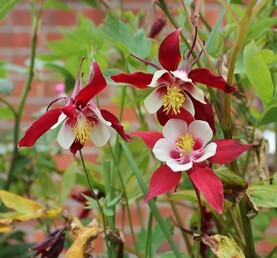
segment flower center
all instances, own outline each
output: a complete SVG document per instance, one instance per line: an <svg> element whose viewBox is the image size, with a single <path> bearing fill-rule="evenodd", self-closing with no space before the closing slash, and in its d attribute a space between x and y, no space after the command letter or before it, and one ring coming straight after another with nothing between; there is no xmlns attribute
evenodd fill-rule
<svg viewBox="0 0 277 258"><path fill-rule="evenodd" d="M165 113L168 114L171 109L176 116L179 112L180 114L180 109L185 100L185 98L183 94L181 93L181 89L180 89L175 86L172 87L168 86L167 89L167 93L162 98L164 109L162 110L167 112Z"/></svg>
<svg viewBox="0 0 277 258"><path fill-rule="evenodd" d="M83 145L84 145L86 141L90 138L91 133L93 130L93 123L92 123L88 120L84 114L80 113L77 118L77 121L73 129L74 131L75 140L79 142Z"/></svg>
<svg viewBox="0 0 277 258"><path fill-rule="evenodd" d="M188 155L190 154L194 146L195 142L191 134L185 133L187 134L179 136L177 141L176 142L176 146L182 149L185 154ZM184 154L182 153L179 155L181 156Z"/></svg>

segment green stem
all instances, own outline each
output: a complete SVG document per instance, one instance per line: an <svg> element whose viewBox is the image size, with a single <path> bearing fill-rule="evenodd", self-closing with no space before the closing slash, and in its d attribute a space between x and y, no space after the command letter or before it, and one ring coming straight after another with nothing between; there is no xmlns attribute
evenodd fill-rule
<svg viewBox="0 0 277 258"><path fill-rule="evenodd" d="M147 230L147 237L145 253L145 257L147 258L147 257L151 258L152 256L152 247L151 249L152 243L152 229L153 219L153 215L151 211L149 214L149 216Z"/></svg>
<svg viewBox="0 0 277 258"><path fill-rule="evenodd" d="M134 245L136 251L137 257L141 257L140 253L139 248L136 241L133 227L131 211L130 212L130 207L127 194L125 189L125 185L119 168L118 162L114 154L111 146L110 143L108 143L109 149L113 159L113 161L115 165L117 174L123 191L123 195L125 199L127 211L129 221L130 225L130 229L132 238Z"/></svg>
<svg viewBox="0 0 277 258"><path fill-rule="evenodd" d="M9 189L10 186L13 181L14 173L16 165L16 161L20 155L18 150L18 146L20 127L21 118L28 94L31 88L31 84L34 76L34 68L36 52L37 40L37 36L39 25L40 18L42 7L43 2L42 0L41 4L37 17L34 18L35 22L33 31L31 44L30 63L29 71L27 80L22 93L16 114L17 114L15 117L15 121L13 133L13 152L7 179L5 187L5 189Z"/></svg>
<svg viewBox="0 0 277 258"><path fill-rule="evenodd" d="M102 218L104 231L105 240L107 251L110 252L109 244L108 241L106 223L105 218L102 207L97 196L94 192L90 177L90 176L87 170L83 156L81 150L79 150L79 153L82 165L85 173L89 188L91 192L92 196L96 201Z"/></svg>
<svg viewBox="0 0 277 258"><path fill-rule="evenodd" d="M148 203L149 206L158 223L162 230L168 242L172 249L172 250L177 258L181 258L181 255L178 248L171 235L170 231L166 225L154 201L150 200ZM141 173L126 144L122 141L120 141L120 143L129 163L133 170L137 179L141 189L144 195L146 195L147 191L147 187L144 182L142 178Z"/></svg>

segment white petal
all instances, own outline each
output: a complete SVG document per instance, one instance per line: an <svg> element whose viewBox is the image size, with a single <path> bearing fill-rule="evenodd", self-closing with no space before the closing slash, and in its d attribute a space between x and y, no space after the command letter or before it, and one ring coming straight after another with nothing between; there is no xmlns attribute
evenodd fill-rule
<svg viewBox="0 0 277 258"><path fill-rule="evenodd" d="M175 71L171 71L171 74L175 76L177 78L185 82L191 82L193 81L189 78L188 77L187 73L185 71L181 70L177 70Z"/></svg>
<svg viewBox="0 0 277 258"><path fill-rule="evenodd" d="M108 128L105 124L100 121L97 122L99 123L96 123L90 137L92 141L94 144L95 145L99 147L105 145L108 141L110 137L110 132Z"/></svg>
<svg viewBox="0 0 277 258"><path fill-rule="evenodd" d="M193 98L200 102L204 104L206 104L205 98L204 98L205 96L203 90L193 84L190 85L190 86L183 88L191 94Z"/></svg>
<svg viewBox="0 0 277 258"><path fill-rule="evenodd" d="M211 129L209 125L206 121L196 120L189 124L189 132L194 138L195 139L200 139L202 142L202 146L204 146L212 139L213 135L212 129Z"/></svg>
<svg viewBox="0 0 277 258"><path fill-rule="evenodd" d="M168 73L168 71L166 70L159 70L154 73L151 83L147 86L151 87L155 87L154 88L159 86L160 82L159 84L158 81L163 74Z"/></svg>
<svg viewBox="0 0 277 258"><path fill-rule="evenodd" d="M91 100L87 106L90 109L94 112L99 120L103 123L108 126L111 126L111 122L108 121L104 119L102 115L100 110L95 103Z"/></svg>
<svg viewBox="0 0 277 258"><path fill-rule="evenodd" d="M187 125L185 121L178 119L170 119L165 125L162 132L163 134L163 135L167 141L175 145L176 142L179 136L182 135L186 134L188 131Z"/></svg>
<svg viewBox="0 0 277 258"><path fill-rule="evenodd" d="M174 160L170 160L165 163L175 172L184 171L190 170L188 169L192 168L193 163L191 162L189 162L185 164L180 164L178 163Z"/></svg>
<svg viewBox="0 0 277 258"><path fill-rule="evenodd" d="M213 142L209 144L202 150L203 154L201 157L196 160L193 161L196 162L201 162L215 155L217 147L216 143Z"/></svg>
<svg viewBox="0 0 277 258"><path fill-rule="evenodd" d="M67 116L63 113L62 112L58 119L57 123L52 126L51 129L55 129L57 127L65 120Z"/></svg>
<svg viewBox="0 0 277 258"><path fill-rule="evenodd" d="M75 139L74 133L72 127L66 123L66 120L62 125L61 129L59 130L57 140L60 146L65 149L69 149L70 147L73 143Z"/></svg>
<svg viewBox="0 0 277 258"><path fill-rule="evenodd" d="M184 93L185 97L185 101L183 105L184 109L186 110L193 116L195 115L195 111L193 103L188 95Z"/></svg>
<svg viewBox="0 0 277 258"><path fill-rule="evenodd" d="M170 152L175 149L175 146L173 145L165 139L163 137L162 139L158 140L154 146L152 150L156 158L160 160L161 161L166 161L173 158L170 157Z"/></svg>
<svg viewBox="0 0 277 258"><path fill-rule="evenodd" d="M153 114L157 112L162 106L163 104L162 99L158 94L158 89L154 89L146 98L144 101L144 104L146 109L148 113Z"/></svg>

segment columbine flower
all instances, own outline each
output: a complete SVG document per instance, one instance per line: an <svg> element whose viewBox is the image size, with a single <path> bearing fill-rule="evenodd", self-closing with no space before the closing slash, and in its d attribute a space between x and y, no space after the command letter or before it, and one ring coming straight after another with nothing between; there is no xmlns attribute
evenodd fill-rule
<svg viewBox="0 0 277 258"><path fill-rule="evenodd" d="M162 134L158 132L135 132L134 134L138 136L145 142L147 146L151 148L156 158L166 163L157 169L151 177L149 189L144 201L146 202L154 197L162 194L176 187L181 179L181 171L186 171L195 188L202 192L208 203L221 214L223 203L223 188L220 179L215 175L213 171L208 165L206 161L222 164L231 162L252 146L251 144L242 144L233 140L215 140L211 141L213 134L212 130L207 122L196 120L191 122L187 122L179 119L170 119L163 128Z"/></svg>
<svg viewBox="0 0 277 258"><path fill-rule="evenodd" d="M89 138L96 146L103 146L110 139L111 133L111 128L115 129L125 140L130 141L131 137L125 133L123 128L116 117L113 114L106 110L100 110L91 99L106 87L106 82L97 63L93 62L93 70L94 76L91 78L86 86L82 88L80 74L78 74L73 93L71 98L63 98L66 102L65 106L60 108L54 108L48 111L44 114L29 127L24 136L19 142L19 147L25 146L28 147L32 146L40 136L50 129L53 129L62 124L61 128L59 131L57 139L60 146L65 149L69 149L74 154L83 147ZM58 98L51 103L50 106L55 102L62 98Z"/></svg>
<svg viewBox="0 0 277 258"><path fill-rule="evenodd" d="M215 75L212 71L204 68L191 69L195 62L189 64L189 59L195 44L196 36L191 48L186 57L183 66L179 68L179 65L182 58L180 52L179 35L181 30L179 29L168 35L162 42L159 48L158 57L161 67L151 62L135 57L139 60L156 68L157 70L154 74L150 74L141 72L137 72L130 74L121 73L110 77L116 82L127 83L141 89L152 88L153 90L145 100L144 102L146 110L152 114L157 113L158 119L162 125L171 118L179 118L186 109L194 118L208 121L214 132L212 108L205 97L203 92L200 88L196 87L195 83L201 83L211 87L219 89L229 93L234 91L235 87L229 87L223 77Z"/></svg>

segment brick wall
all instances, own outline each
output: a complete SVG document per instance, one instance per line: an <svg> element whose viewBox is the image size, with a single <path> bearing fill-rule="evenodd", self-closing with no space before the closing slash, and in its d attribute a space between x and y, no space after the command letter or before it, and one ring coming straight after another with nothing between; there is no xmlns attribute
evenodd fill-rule
<svg viewBox="0 0 277 258"><path fill-rule="evenodd" d="M8 63L24 66L30 55L31 33L31 19L28 1L21 1L4 20L0 21L0 60L4 60ZM39 31L38 46L37 50L38 54L47 52L46 42L62 38L56 26L63 26L69 28L76 25L77 17L81 14L89 18L99 25L105 16L100 11L92 8L80 1L68 0L63 1L70 5L74 11L70 11L51 9L44 11L42 17L42 23ZM22 128L27 127L33 121L32 114L48 104L55 96L55 85L60 81L50 80L41 80L35 79L30 92L24 113ZM26 80L26 73L22 74L15 72L10 72L9 77L13 82L15 87L9 99L13 105L17 105L24 85ZM155 15L155 11L152 4L153 1L145 0L136 1L134 0L124 0L124 9L133 11L144 9L149 17L154 20ZM215 24L220 7L212 1L205 1L208 3L205 7L205 14L210 24ZM43 238L42 233L34 229L34 224L23 224L19 227L29 231L28 241L33 242L38 241ZM65 152L62 156L55 157L59 169L65 168L73 159L71 153ZM111 94L109 92L101 99L101 103L105 103L104 107L110 110L116 114L118 109L115 105L110 103ZM90 160L95 160L97 156L97 150L91 146L84 148L84 152ZM78 203L72 200L67 200L66 205L71 211L76 214L80 211L81 207ZM174 238L178 246L183 250L184 246L180 236L180 232L176 228ZM258 250L261 252L268 252L273 246L264 242L259 245ZM13 121L1 121L0 130L13 128ZM136 215L137 211L135 207L133 211L135 231L138 232L141 226ZM129 110L124 110L124 120L134 121L134 114ZM162 212L167 218L172 213L168 206L160 205ZM275 220L269 230L269 234L273 235L277 233L277 221ZM125 238L126 242L131 243L130 231L126 226ZM119 0L111 1L112 8L119 8ZM188 210L183 210L181 214L185 214L184 221L188 221L189 215ZM103 251L103 243L96 244L98 253ZM122 216L122 212L117 213L117 220L121 222ZM166 243L161 249L161 251L170 250ZM173 10L177 6L176 1L172 1L171 6ZM144 207L141 212L145 212L148 208ZM168 24L166 30L170 31L171 29Z"/></svg>

